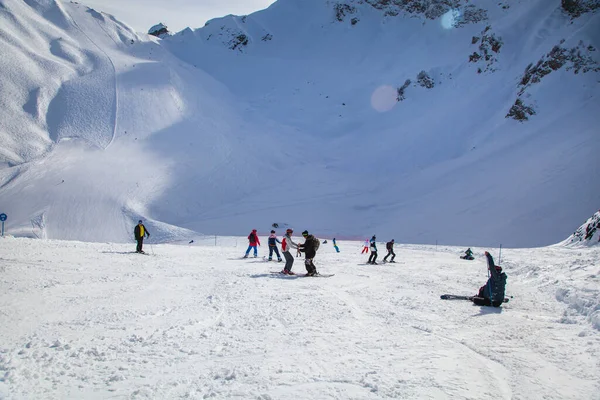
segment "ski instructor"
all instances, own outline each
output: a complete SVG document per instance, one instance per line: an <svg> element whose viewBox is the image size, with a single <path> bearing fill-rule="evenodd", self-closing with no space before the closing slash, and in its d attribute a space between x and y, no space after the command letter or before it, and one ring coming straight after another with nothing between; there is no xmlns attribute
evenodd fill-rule
<svg viewBox="0 0 600 400"><path fill-rule="evenodd" d="M134 231L135 240L137 241L137 245L136 252L139 253L144 253L143 248L142 250L143 244L144 236L150 237L150 235L148 231L142 222L142 220L138 220L138 225L135 226Z"/></svg>
<svg viewBox="0 0 600 400"><path fill-rule="evenodd" d="M313 262L313 260L320 245L320 241L316 238L306 230L301 233L305 240L304 244L299 244L298 248L300 251L305 253L305 265L307 272L306 276L312 276L319 275Z"/></svg>

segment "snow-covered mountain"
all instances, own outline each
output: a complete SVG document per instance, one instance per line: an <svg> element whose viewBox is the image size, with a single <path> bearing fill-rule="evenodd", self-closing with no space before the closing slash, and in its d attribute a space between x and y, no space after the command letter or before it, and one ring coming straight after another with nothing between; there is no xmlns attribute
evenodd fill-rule
<svg viewBox="0 0 600 400"><path fill-rule="evenodd" d="M2 1L0 35L2 81L0 85L0 163L0 212L8 213L7 232L19 235L97 241L129 241L134 221L144 217L150 230L161 240L179 239L195 232L229 234L256 228L262 230L279 221L326 236L350 237L376 234L405 242L532 246L557 242L598 206L600 167L598 159L600 114L599 18L597 2L521 1L364 1L280 0L267 9L247 16L219 18L196 30L187 29L162 40L136 33L113 17L78 4L56 0Z"/></svg>

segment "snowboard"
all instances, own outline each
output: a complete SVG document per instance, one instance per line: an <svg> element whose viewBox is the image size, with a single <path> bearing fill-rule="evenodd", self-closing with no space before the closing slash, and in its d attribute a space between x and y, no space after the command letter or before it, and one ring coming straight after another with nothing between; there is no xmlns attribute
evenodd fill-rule
<svg viewBox="0 0 600 400"><path fill-rule="evenodd" d="M440 298L444 300L465 300L472 301L472 299L476 296L464 296L460 295L445 294L440 296ZM505 303L509 302L509 298L505 298L503 302Z"/></svg>

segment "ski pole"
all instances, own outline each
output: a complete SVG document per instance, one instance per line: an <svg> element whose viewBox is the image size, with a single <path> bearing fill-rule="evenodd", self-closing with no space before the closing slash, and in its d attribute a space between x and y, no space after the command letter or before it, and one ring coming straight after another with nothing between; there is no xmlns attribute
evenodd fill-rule
<svg viewBox="0 0 600 400"><path fill-rule="evenodd" d="M498 265L502 264L501 263L501 256L502 244L500 244L499 253L498 261Z"/></svg>

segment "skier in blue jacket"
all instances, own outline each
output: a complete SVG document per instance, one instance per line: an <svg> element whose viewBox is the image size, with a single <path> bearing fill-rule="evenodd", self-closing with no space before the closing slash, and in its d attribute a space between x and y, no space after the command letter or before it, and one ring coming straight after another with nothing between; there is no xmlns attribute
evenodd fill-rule
<svg viewBox="0 0 600 400"><path fill-rule="evenodd" d="M376 260L378 255L376 243L376 237L374 234L370 240L370 247L371 253L368 260L367 264L371 264L375 265L377 264Z"/></svg>

